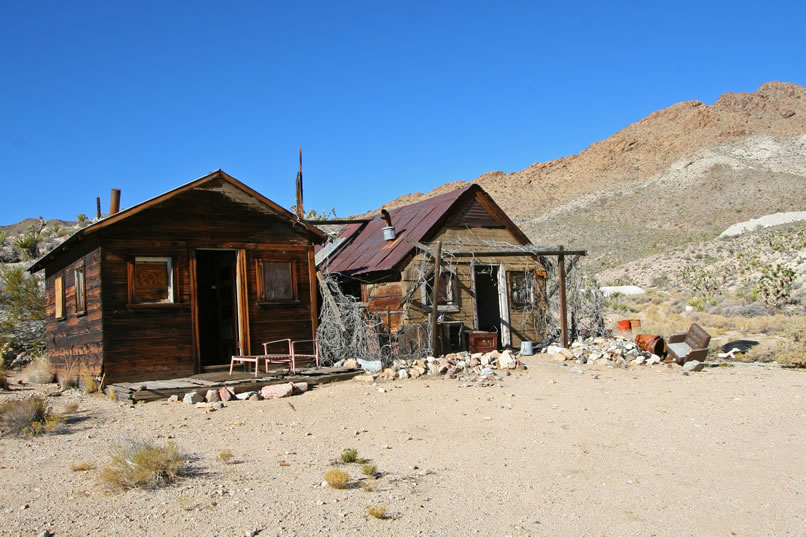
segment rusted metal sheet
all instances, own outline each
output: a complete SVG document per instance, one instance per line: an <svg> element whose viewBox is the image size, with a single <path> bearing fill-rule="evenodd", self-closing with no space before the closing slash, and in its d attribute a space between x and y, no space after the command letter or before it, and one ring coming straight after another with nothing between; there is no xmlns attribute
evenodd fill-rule
<svg viewBox="0 0 806 537"><path fill-rule="evenodd" d="M394 270L400 262L412 253L413 245L402 238L416 241L422 241L446 215L456 201L473 187L469 186L410 205L390 210L389 213L395 225L397 237L394 241L385 241L382 230L386 223L380 214L367 223L347 225L338 236L346 238L345 245L330 257L327 267L329 271L350 275L373 272Z"/></svg>

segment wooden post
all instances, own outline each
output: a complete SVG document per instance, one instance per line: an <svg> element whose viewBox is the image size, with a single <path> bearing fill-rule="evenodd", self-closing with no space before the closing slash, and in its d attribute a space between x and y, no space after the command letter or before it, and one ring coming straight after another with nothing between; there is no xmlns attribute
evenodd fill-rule
<svg viewBox="0 0 806 537"><path fill-rule="evenodd" d="M439 356L437 349L437 344L438 340L437 335L438 304L439 294L440 273L441 255L441 241L437 241L434 248L434 283L432 289L431 312L430 317L431 339L431 348L434 356Z"/></svg>
<svg viewBox="0 0 806 537"><path fill-rule="evenodd" d="M560 298L561 331L562 345L563 348L568 348L567 315L565 269L565 262L563 252L564 248L561 244L558 248L559 253L558 258L558 270Z"/></svg>
<svg viewBox="0 0 806 537"><path fill-rule="evenodd" d="M297 175L296 182L296 213L297 217L301 220L304 218L303 197L303 190L302 167L302 149L303 148L299 147L299 171Z"/></svg>

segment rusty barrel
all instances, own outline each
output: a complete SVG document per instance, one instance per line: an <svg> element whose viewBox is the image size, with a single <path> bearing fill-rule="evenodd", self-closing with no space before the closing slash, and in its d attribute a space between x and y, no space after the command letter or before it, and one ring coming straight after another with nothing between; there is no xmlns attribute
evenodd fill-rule
<svg viewBox="0 0 806 537"><path fill-rule="evenodd" d="M665 349L665 344L663 339L661 336L649 334L638 334L635 339L635 343L643 350L659 356L663 354Z"/></svg>

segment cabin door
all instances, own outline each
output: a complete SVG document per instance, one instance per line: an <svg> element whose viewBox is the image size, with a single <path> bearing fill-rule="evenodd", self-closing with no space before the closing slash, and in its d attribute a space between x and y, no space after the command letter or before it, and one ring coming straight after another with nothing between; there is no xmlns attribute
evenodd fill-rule
<svg viewBox="0 0 806 537"><path fill-rule="evenodd" d="M498 289L498 265L474 265L475 291L475 301L478 324L476 328L479 330L499 333L499 344L500 342L501 324L499 292Z"/></svg>
<svg viewBox="0 0 806 537"><path fill-rule="evenodd" d="M228 365L232 355L236 354L236 344L238 325L237 321L236 276L236 252L228 250L208 250L196 249L196 264L198 335L200 364L202 368L218 365Z"/></svg>

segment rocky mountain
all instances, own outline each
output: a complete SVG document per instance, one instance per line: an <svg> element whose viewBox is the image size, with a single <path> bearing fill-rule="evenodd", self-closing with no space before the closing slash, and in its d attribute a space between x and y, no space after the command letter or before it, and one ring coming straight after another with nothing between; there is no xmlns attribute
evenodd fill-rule
<svg viewBox="0 0 806 537"><path fill-rule="evenodd" d="M611 266L694 240L715 237L728 225L774 212L805 210L806 198L806 89L794 83L768 82L752 93L725 93L711 106L698 101L685 101L656 112L576 154L549 162L537 163L516 173L490 172L475 179L524 230L536 244L564 244L588 249L598 266ZM384 205L389 209L464 186L467 182L459 181L443 185L426 194L408 194Z"/></svg>

